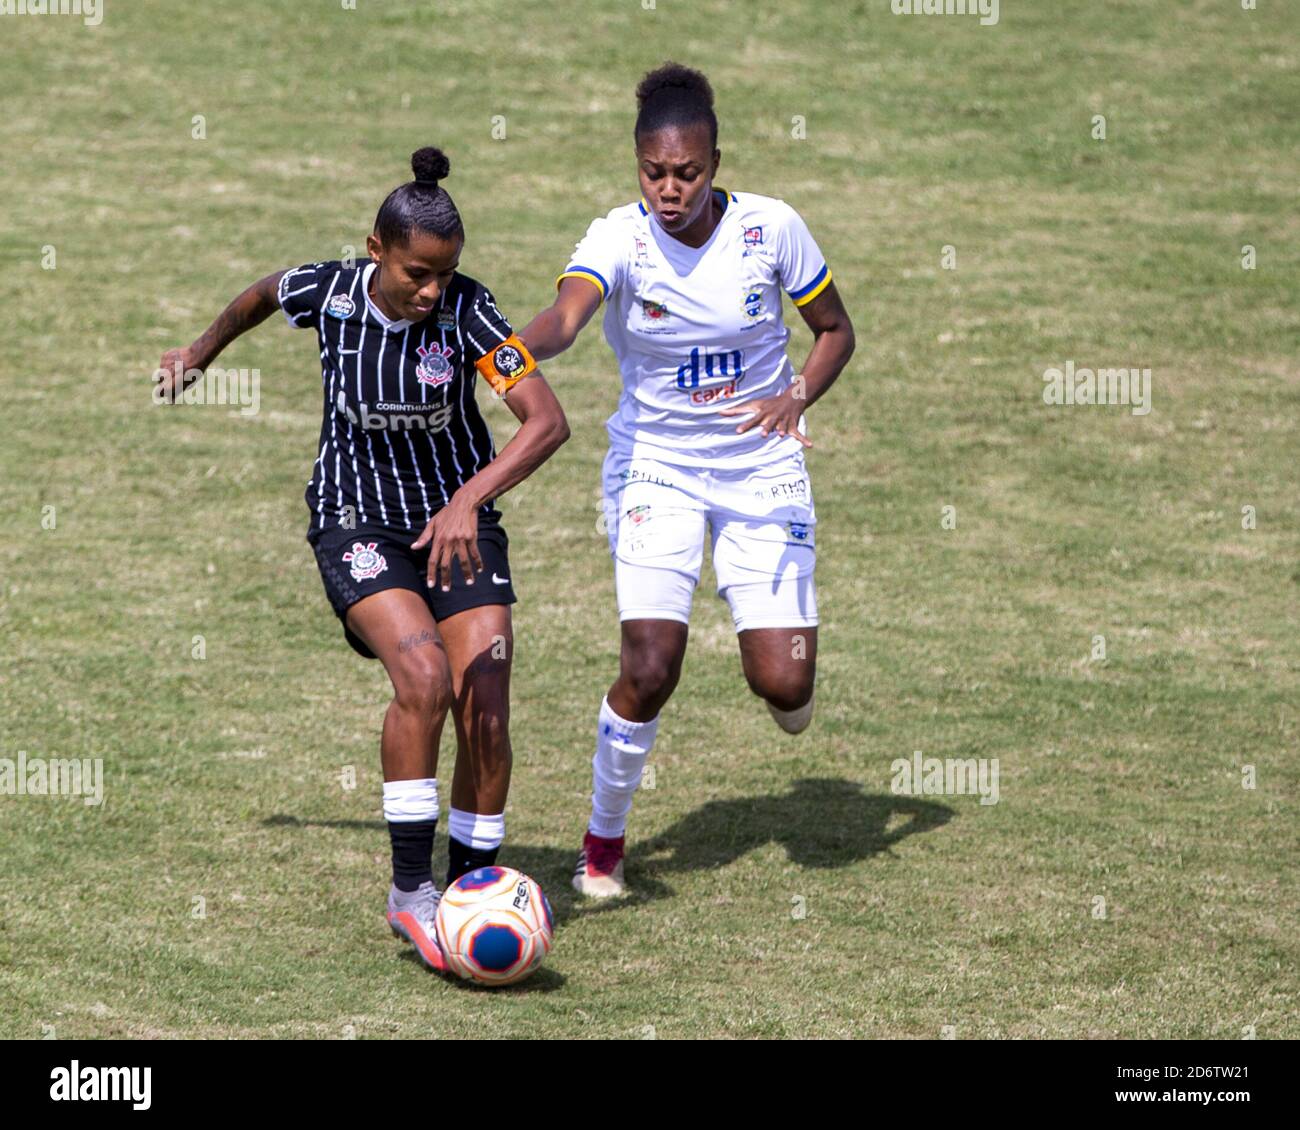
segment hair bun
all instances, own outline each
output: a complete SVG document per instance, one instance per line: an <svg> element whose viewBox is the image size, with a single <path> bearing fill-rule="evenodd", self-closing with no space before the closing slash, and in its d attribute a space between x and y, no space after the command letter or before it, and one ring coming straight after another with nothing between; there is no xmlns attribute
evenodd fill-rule
<svg viewBox="0 0 1300 1130"><path fill-rule="evenodd" d="M440 181L449 175L450 169L449 160L442 150L435 147L424 147L412 154L411 165L416 183L437 185Z"/></svg>
<svg viewBox="0 0 1300 1130"><path fill-rule="evenodd" d="M668 62L646 75L636 89L638 107L642 107L653 97L665 91L681 90L700 99L712 110L714 99L713 91L707 78L700 71L672 62Z"/></svg>

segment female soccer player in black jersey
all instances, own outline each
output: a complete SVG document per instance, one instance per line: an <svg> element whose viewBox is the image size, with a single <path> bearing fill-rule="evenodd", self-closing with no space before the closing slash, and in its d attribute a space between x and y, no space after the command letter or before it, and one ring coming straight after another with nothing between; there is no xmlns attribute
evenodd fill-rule
<svg viewBox="0 0 1300 1130"><path fill-rule="evenodd" d="M318 454L306 498L311 517L308 533L329 599L354 650L382 661L394 687L381 738L385 814L392 842L393 882L388 901L388 922L432 968L444 968L432 925L439 896L430 862L439 803L435 765L444 719L451 712L459 747L452 785L448 880L494 861L504 834L504 810L511 767L508 694L513 645L509 605L516 601L496 498L532 474L569 436L562 408L486 287L457 271L465 239L460 215L441 182L450 165L439 149L425 148L412 155L415 179L391 191L379 210L364 263L320 262L268 275L241 294L191 346L165 352L156 378L161 399L174 399L233 340L281 308L291 325L317 331L325 405ZM499 454L475 401L475 373L482 374L522 424Z"/></svg>

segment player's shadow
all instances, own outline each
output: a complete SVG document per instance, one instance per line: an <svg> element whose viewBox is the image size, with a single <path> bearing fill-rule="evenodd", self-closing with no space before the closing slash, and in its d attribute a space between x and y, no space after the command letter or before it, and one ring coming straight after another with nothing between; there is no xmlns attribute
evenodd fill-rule
<svg viewBox="0 0 1300 1130"><path fill-rule="evenodd" d="M786 794L707 802L652 839L638 845L637 852L643 859L642 869L656 877L677 872L712 869L728 865L749 852L773 841L782 846L793 863L808 868L839 868L887 850L906 837L940 827L950 819L954 811L945 805L901 796L868 794L854 781L830 778L797 779Z"/></svg>
<svg viewBox="0 0 1300 1130"><path fill-rule="evenodd" d="M499 861L535 878L544 888L558 923L569 918L612 911L674 896L669 880L673 874L722 868L771 842L783 847L791 861L804 868L837 869L887 851L907 837L940 828L955 812L944 804L903 796L867 793L854 781L831 778L805 778L794 782L788 791L777 795L708 801L654 837L629 845L626 874L631 893L627 898L604 901L580 899L570 884L577 851L571 844L541 846L507 841ZM383 831L383 821L341 820L312 821L278 813L263 824L303 828L322 827ZM445 847L441 837L433 868L439 884L446 865ZM554 987L542 982L537 989Z"/></svg>
<svg viewBox="0 0 1300 1130"><path fill-rule="evenodd" d="M627 898L597 902L576 897L570 882L575 853L524 845L511 846L509 864L535 877L546 890L558 920L614 910L674 896L668 880L673 874L722 868L770 842L782 845L791 861L804 868L837 869L889 850L906 837L937 829L949 821L955 811L946 805L910 797L867 793L854 781L830 778L806 778L794 782L789 791L778 795L711 801L694 810L657 836L629 845L625 874L632 894Z"/></svg>

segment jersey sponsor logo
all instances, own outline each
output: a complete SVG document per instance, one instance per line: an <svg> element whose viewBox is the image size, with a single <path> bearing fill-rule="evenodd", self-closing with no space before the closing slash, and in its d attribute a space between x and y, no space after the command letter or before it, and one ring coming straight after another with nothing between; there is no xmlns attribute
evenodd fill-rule
<svg viewBox="0 0 1300 1130"><path fill-rule="evenodd" d="M742 307L747 318L753 321L763 317L763 295L761 287L756 285L743 288Z"/></svg>
<svg viewBox="0 0 1300 1130"><path fill-rule="evenodd" d="M728 399L736 396L739 378L723 386L697 390L691 393L691 402L695 404L708 404L719 399Z"/></svg>
<svg viewBox="0 0 1300 1130"><path fill-rule="evenodd" d="M743 351L733 350L714 353L706 351L702 354L699 348L695 347L691 351L689 359L677 368L677 387L684 390L698 388L702 369L705 376L709 378L721 377L730 379L734 385L745 373Z"/></svg>
<svg viewBox="0 0 1300 1130"><path fill-rule="evenodd" d="M436 315L435 324L437 329L442 330L453 330L456 324L455 317L455 311L449 308L439 309Z"/></svg>
<svg viewBox="0 0 1300 1130"><path fill-rule="evenodd" d="M637 266L645 266L649 264L649 254L648 247L645 241L638 236L634 236L635 246L635 257Z"/></svg>
<svg viewBox="0 0 1300 1130"><path fill-rule="evenodd" d="M758 489L754 493L755 497L760 500L784 498L801 499L806 497L808 493L808 481L804 479L796 479L778 483Z"/></svg>
<svg viewBox="0 0 1300 1130"><path fill-rule="evenodd" d="M744 242L745 246L757 246L763 244L763 230L762 226L744 227Z"/></svg>
<svg viewBox="0 0 1300 1130"><path fill-rule="evenodd" d="M807 523L791 521L787 525L787 529L790 536L796 543L806 544L809 538L810 528Z"/></svg>
<svg viewBox="0 0 1300 1130"><path fill-rule="evenodd" d="M416 367L418 382L436 387L448 383L453 377L453 367L449 360L455 351L451 346L434 345L417 347L417 353L421 359Z"/></svg>
<svg viewBox="0 0 1300 1130"><path fill-rule="evenodd" d="M455 409L455 404L434 405L382 402L372 405L362 402L353 405L340 388L336 400L336 411L345 416L349 423L366 431L381 430L400 432L420 431L435 433L442 431L447 425Z"/></svg>
<svg viewBox="0 0 1300 1130"><path fill-rule="evenodd" d="M327 302L326 312L333 317L344 319L350 316L355 312L356 306L352 299L346 294L336 294Z"/></svg>
<svg viewBox="0 0 1300 1130"><path fill-rule="evenodd" d="M350 565L351 576L358 582L375 578L387 569L386 558L377 551L377 542L364 543L354 542L351 550L342 554L342 560Z"/></svg>
<svg viewBox="0 0 1300 1130"><path fill-rule="evenodd" d="M626 511L626 517L632 525L639 525L645 521L649 516L651 508L649 504L642 504L632 507Z"/></svg>
<svg viewBox="0 0 1300 1130"><path fill-rule="evenodd" d="M626 484L634 482L645 482L657 485L672 486L673 484L661 476L634 466L622 469L618 473L618 477Z"/></svg>
<svg viewBox="0 0 1300 1130"><path fill-rule="evenodd" d="M667 305L638 295L636 299L640 310L640 318L635 320L635 324L628 327L635 332L646 335L658 335L673 336L678 331L670 326L671 313Z"/></svg>

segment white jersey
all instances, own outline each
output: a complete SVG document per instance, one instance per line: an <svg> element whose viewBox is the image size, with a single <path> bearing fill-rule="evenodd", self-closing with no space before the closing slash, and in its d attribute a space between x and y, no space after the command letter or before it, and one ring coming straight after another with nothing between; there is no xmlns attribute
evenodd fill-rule
<svg viewBox="0 0 1300 1130"><path fill-rule="evenodd" d="M832 276L803 219L787 203L769 197L714 189L725 210L709 240L700 248L689 247L664 231L644 201L623 206L593 221L560 278L579 277L594 283L607 303L603 331L619 362L624 387L617 412L606 422L613 450L679 465L731 469L765 464L803 450L792 436L762 435L758 428L736 433L745 416L720 416L722 408L777 395L788 389L796 373L785 352L789 334L782 317L782 289L797 306L814 300L828 285Z"/></svg>

